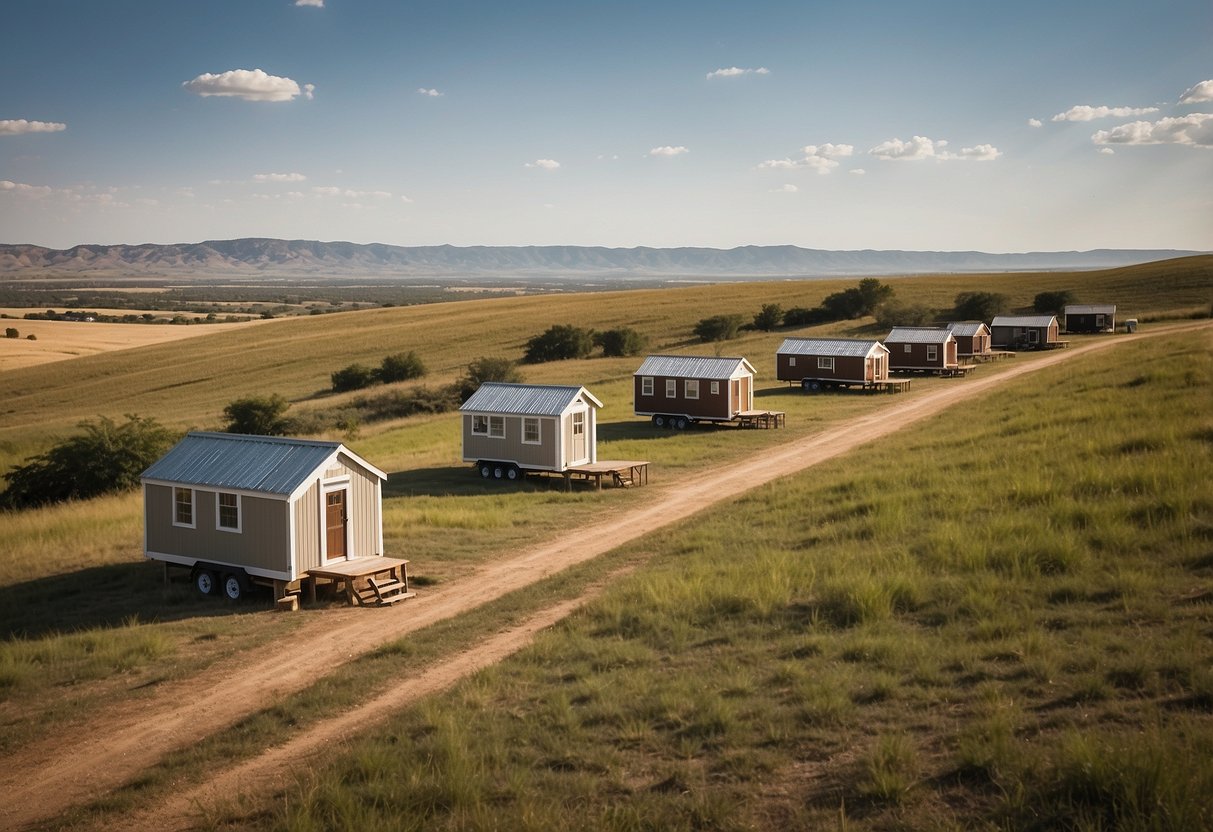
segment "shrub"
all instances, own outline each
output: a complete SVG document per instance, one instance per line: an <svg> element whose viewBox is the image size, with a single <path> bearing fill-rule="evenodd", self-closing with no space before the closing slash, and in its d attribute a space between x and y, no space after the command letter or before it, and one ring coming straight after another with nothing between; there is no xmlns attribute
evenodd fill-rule
<svg viewBox="0 0 1213 832"><path fill-rule="evenodd" d="M461 403L456 385L436 388L420 387L407 391L389 391L367 397L360 397L354 400L353 404L368 421L379 421L396 418L401 418L426 413L442 413L457 409Z"/></svg>
<svg viewBox="0 0 1213 832"><path fill-rule="evenodd" d="M8 327L5 331L5 337L11 339L15 339L19 338L19 332L16 328Z"/></svg>
<svg viewBox="0 0 1213 832"><path fill-rule="evenodd" d="M569 325L554 325L543 333L530 339L527 343L524 361L528 363L541 363L551 361L586 357L592 351L594 344L592 331Z"/></svg>
<svg viewBox="0 0 1213 832"><path fill-rule="evenodd" d="M283 416L290 405L282 396L275 394L268 397L251 396L235 400L225 407L224 414L229 421L223 430L232 433L279 436L287 434L291 427L291 422Z"/></svg>
<svg viewBox="0 0 1213 832"><path fill-rule="evenodd" d="M611 357L620 357L637 355L644 351L647 346L647 338L631 328L618 328L595 334L594 340L597 345L601 346L604 356Z"/></svg>
<svg viewBox="0 0 1213 832"><path fill-rule="evenodd" d="M34 334L32 333L28 335L27 334L26 339L32 341L36 341L38 337Z"/></svg>
<svg viewBox="0 0 1213 832"><path fill-rule="evenodd" d="M468 364L467 374L455 385L461 402L465 401L485 382L521 383L524 378L513 361L506 358L482 357Z"/></svg>
<svg viewBox="0 0 1213 832"><path fill-rule="evenodd" d="M729 340L736 337L743 321L742 315L720 315L702 319L694 327L693 333L704 342Z"/></svg>
<svg viewBox="0 0 1213 832"><path fill-rule="evenodd" d="M348 366L331 374L331 384L333 392L344 392L364 388L374 383L376 376L376 371L364 365L355 363Z"/></svg>
<svg viewBox="0 0 1213 832"><path fill-rule="evenodd" d="M119 425L104 416L97 422L80 422L83 434L64 441L3 475L8 484L0 499L0 504L11 509L76 499L85 499L109 492L129 490L138 486L141 473L163 454L176 439L176 434L152 419L128 414L126 423Z"/></svg>
<svg viewBox="0 0 1213 832"><path fill-rule="evenodd" d="M756 329L769 332L777 328L783 320L784 315L782 307L778 304L771 303L762 305L760 312L755 315L753 320L753 324Z"/></svg>
<svg viewBox="0 0 1213 832"><path fill-rule="evenodd" d="M957 294L954 300L953 317L958 320L967 320L988 321L1005 311L1008 306L1009 300L1007 296L1000 293L976 291L968 291Z"/></svg>
<svg viewBox="0 0 1213 832"><path fill-rule="evenodd" d="M415 352L411 351L407 353L399 353L387 356L383 359L377 374L379 380L385 383L389 383L422 377L427 373L427 369Z"/></svg>
<svg viewBox="0 0 1213 832"><path fill-rule="evenodd" d="M880 327L890 329L897 326L922 326L927 325L935 319L936 315L935 311L921 304L904 304L891 302L883 305L876 310L875 321Z"/></svg>
<svg viewBox="0 0 1213 832"><path fill-rule="evenodd" d="M1075 295L1069 290L1060 290L1056 291L1047 291L1039 293L1034 297L1033 308L1035 312L1050 314L1063 314L1065 305L1075 303Z"/></svg>
<svg viewBox="0 0 1213 832"><path fill-rule="evenodd" d="M794 307L785 312L783 318L783 326L794 327L816 325L830 321L828 313L820 307L812 309Z"/></svg>

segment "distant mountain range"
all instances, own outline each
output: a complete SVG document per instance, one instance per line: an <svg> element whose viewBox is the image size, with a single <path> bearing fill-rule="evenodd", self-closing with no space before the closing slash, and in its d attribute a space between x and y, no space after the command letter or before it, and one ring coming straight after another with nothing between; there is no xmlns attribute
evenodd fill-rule
<svg viewBox="0 0 1213 832"><path fill-rule="evenodd" d="M729 249L690 247L666 248L617 248L570 246L400 246L260 238L166 245L79 245L62 251L31 245L0 244L0 275L24 276L80 275L149 277L157 275L200 278L245 276L376 277L590 277L794 277L991 272L1109 268L1203 253L1190 251L1110 249L1002 254L973 251L821 250L789 246L746 246Z"/></svg>

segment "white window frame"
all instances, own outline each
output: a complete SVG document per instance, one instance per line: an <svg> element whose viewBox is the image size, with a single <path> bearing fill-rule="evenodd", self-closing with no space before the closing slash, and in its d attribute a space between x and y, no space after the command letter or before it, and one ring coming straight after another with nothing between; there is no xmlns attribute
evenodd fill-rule
<svg viewBox="0 0 1213 832"><path fill-rule="evenodd" d="M719 394L720 389L719 386L719 381L710 381L710 394L714 396Z"/></svg>
<svg viewBox="0 0 1213 832"><path fill-rule="evenodd" d="M242 522L243 518L242 501L242 495L230 492L216 492L215 505L215 526L217 530L234 533L242 533ZM234 497L236 501L235 507L236 515L236 522L235 526L228 526L223 524L221 520L222 516L222 497Z"/></svg>
<svg viewBox="0 0 1213 832"><path fill-rule="evenodd" d="M488 418L488 436L491 438L504 439L505 435L505 417L490 415Z"/></svg>
<svg viewBox="0 0 1213 832"><path fill-rule="evenodd" d="M699 379L684 379L684 397L688 400L699 400Z"/></svg>
<svg viewBox="0 0 1213 832"><path fill-rule="evenodd" d="M817 359L817 369L822 370L835 371L834 356L819 356Z"/></svg>
<svg viewBox="0 0 1213 832"><path fill-rule="evenodd" d="M912 353L912 344L906 342L903 346L903 353Z"/></svg>
<svg viewBox="0 0 1213 832"><path fill-rule="evenodd" d="M641 380L642 383L641 388L641 395L650 397L654 395L654 377L642 377Z"/></svg>
<svg viewBox="0 0 1213 832"><path fill-rule="evenodd" d="M541 421L539 417L522 417L522 443L530 445L538 445L542 443L542 436ZM535 439L527 439L529 425L533 426Z"/></svg>
<svg viewBox="0 0 1213 832"><path fill-rule="evenodd" d="M793 355L788 357L788 367L796 367L796 356Z"/></svg>
<svg viewBox="0 0 1213 832"><path fill-rule="evenodd" d="M176 527L193 529L196 528L196 490L191 488L180 486L174 486L172 490L172 500L171 509L172 525ZM187 492L189 495L189 507L190 517L189 522L183 522L178 519L178 492Z"/></svg>
<svg viewBox="0 0 1213 832"><path fill-rule="evenodd" d="M938 345L926 345L926 361L934 361L938 360Z"/></svg>
<svg viewBox="0 0 1213 832"><path fill-rule="evenodd" d="M489 416L482 414L471 414L472 423L471 434L481 436L487 436L488 432Z"/></svg>
<svg viewBox="0 0 1213 832"><path fill-rule="evenodd" d="M577 411L572 414L572 435L577 436L585 434L585 425L586 421L585 416L585 411Z"/></svg>
<svg viewBox="0 0 1213 832"><path fill-rule="evenodd" d="M665 398L677 398L677 379L666 379L665 388Z"/></svg>

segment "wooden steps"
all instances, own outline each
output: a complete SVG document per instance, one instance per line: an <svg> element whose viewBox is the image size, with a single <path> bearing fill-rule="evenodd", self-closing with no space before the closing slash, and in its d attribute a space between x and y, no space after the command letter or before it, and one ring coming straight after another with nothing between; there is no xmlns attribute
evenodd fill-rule
<svg viewBox="0 0 1213 832"><path fill-rule="evenodd" d="M406 583L394 579L380 580L370 577L365 588L356 590L355 594L358 604L365 606L390 606L398 602L415 596L414 592L409 591Z"/></svg>

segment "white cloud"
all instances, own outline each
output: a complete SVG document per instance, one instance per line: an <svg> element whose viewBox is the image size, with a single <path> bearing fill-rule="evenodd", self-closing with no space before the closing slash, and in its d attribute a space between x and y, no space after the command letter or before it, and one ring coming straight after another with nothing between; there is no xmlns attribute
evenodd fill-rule
<svg viewBox="0 0 1213 832"><path fill-rule="evenodd" d="M30 196L44 196L52 193L52 189L46 186L38 186L15 182L7 180L0 180L0 191L12 191L18 194Z"/></svg>
<svg viewBox="0 0 1213 832"><path fill-rule="evenodd" d="M785 184L779 187L771 189L771 193L795 193L799 192L799 188L793 184Z"/></svg>
<svg viewBox="0 0 1213 832"><path fill-rule="evenodd" d="M998 149L988 143L963 148L957 153L945 150L949 143L945 140L935 140L920 136L914 136L910 141L904 142L897 138L886 141L869 150L869 154L886 161L895 161L899 160L916 161L931 158L942 161L993 161L1002 155Z"/></svg>
<svg viewBox="0 0 1213 832"><path fill-rule="evenodd" d="M17 119L13 120L0 120L0 136L50 132L58 132L66 129L67 124L37 121L29 121L25 119Z"/></svg>
<svg viewBox="0 0 1213 832"><path fill-rule="evenodd" d="M558 161L550 159L538 159L533 162L525 163L524 167L529 168L537 168L547 170L554 170L562 167Z"/></svg>
<svg viewBox="0 0 1213 832"><path fill-rule="evenodd" d="M827 143L822 145L809 145L802 148L803 158L797 159L767 160L757 166L761 169L783 169L787 170L802 169L814 170L820 175L825 175L840 165L836 159L852 156L854 149L852 145Z"/></svg>
<svg viewBox="0 0 1213 832"><path fill-rule="evenodd" d="M1139 121L1124 124L1107 131L1097 131L1091 138L1096 145L1140 145L1173 144L1204 147L1213 147L1213 113L1194 113L1182 117L1161 119L1155 122Z"/></svg>
<svg viewBox="0 0 1213 832"><path fill-rule="evenodd" d="M647 155L654 156L671 157L689 153L689 149L684 146L662 146L652 148Z"/></svg>
<svg viewBox="0 0 1213 832"><path fill-rule="evenodd" d="M296 0L295 6L301 6L323 8L324 6L324 0Z"/></svg>
<svg viewBox="0 0 1213 832"><path fill-rule="evenodd" d="M418 88L416 93L429 97L439 97L443 96L443 93L434 88Z"/></svg>
<svg viewBox="0 0 1213 832"><path fill-rule="evenodd" d="M847 172L853 175L861 176L866 175L866 170L862 168L854 168Z"/></svg>
<svg viewBox="0 0 1213 832"><path fill-rule="evenodd" d="M1037 128L1042 127L1042 123L1039 119L1033 118L1028 118L1028 124L1030 127Z"/></svg>
<svg viewBox="0 0 1213 832"><path fill-rule="evenodd" d="M259 69L251 70L237 69L217 74L205 73L182 84L185 89L201 96L237 97L244 100L274 102L289 101L302 94L308 99L313 98L314 84L305 84L302 89L297 82L289 78L270 75Z"/></svg>
<svg viewBox="0 0 1213 832"><path fill-rule="evenodd" d="M946 153L940 154L939 158L946 160L992 161L1001 156L1001 151L989 144L982 144L971 147L965 147L958 153Z"/></svg>
<svg viewBox="0 0 1213 832"><path fill-rule="evenodd" d="M1180 98L1178 103L1183 104L1189 104L1213 101L1213 80L1205 80L1184 91Z"/></svg>
<svg viewBox="0 0 1213 832"><path fill-rule="evenodd" d="M710 80L714 78L736 77L749 74L766 75L770 73L769 69L764 67L750 68L741 68L735 67L723 68L707 73L706 78Z"/></svg>
<svg viewBox="0 0 1213 832"><path fill-rule="evenodd" d="M407 203L413 203L413 200L406 195L401 195L400 198L402 202Z"/></svg>
<svg viewBox="0 0 1213 832"><path fill-rule="evenodd" d="M1115 155L1115 151L1111 148L1106 146L1099 148L1097 152L1103 155Z"/></svg>
<svg viewBox="0 0 1213 832"><path fill-rule="evenodd" d="M1122 117L1149 114L1159 110L1155 107L1137 108L1077 105L1062 113L1052 116L1051 121L1056 122L1068 121L1075 122L1083 122L1108 117Z"/></svg>
<svg viewBox="0 0 1213 832"><path fill-rule="evenodd" d="M375 190L369 191L365 190L343 189L338 187L328 186L316 186L311 189L313 193L321 196L330 197L341 197L347 199L359 199L367 197L382 199L390 198L394 195L387 191Z"/></svg>
<svg viewBox="0 0 1213 832"><path fill-rule="evenodd" d="M257 182L297 182L306 181L307 177L305 175L297 173L270 173L268 174L255 174L252 179Z"/></svg>

